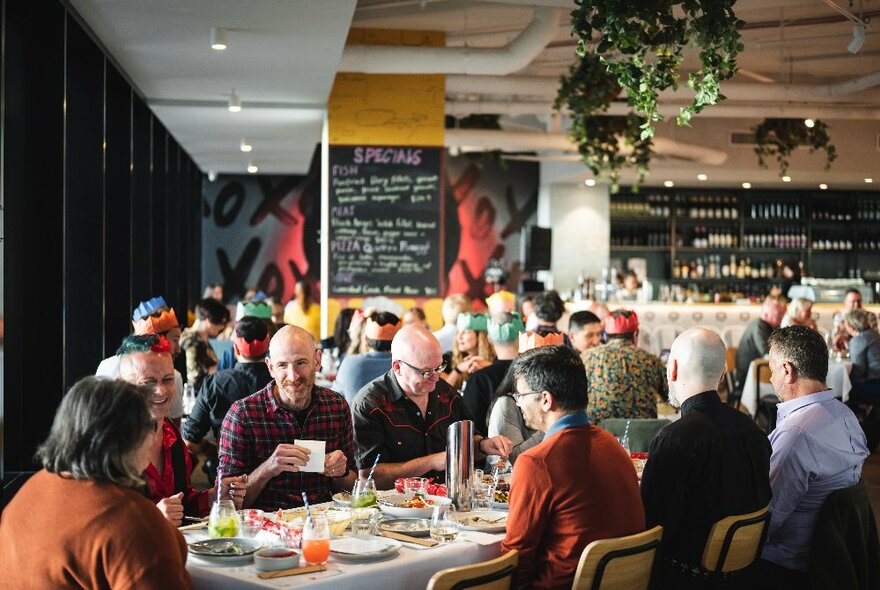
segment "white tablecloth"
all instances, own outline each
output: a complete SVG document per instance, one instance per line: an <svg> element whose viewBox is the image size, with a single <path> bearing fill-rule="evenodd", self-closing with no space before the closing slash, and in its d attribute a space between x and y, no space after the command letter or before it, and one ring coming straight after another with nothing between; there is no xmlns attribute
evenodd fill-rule
<svg viewBox="0 0 880 590"><path fill-rule="evenodd" d="M757 359L750 364L743 390L741 404L754 416L756 412L759 397L775 393L771 384L767 383L757 383L755 372L756 363L762 359ZM826 380L827 385L834 391L836 396L846 402L849 397L849 393L852 387L849 375L852 365L849 361L838 362L830 360Z"/></svg>
<svg viewBox="0 0 880 590"><path fill-rule="evenodd" d="M470 531L461 531L455 542L430 548L422 548L404 543L397 556L381 561L360 563L337 562L331 555L327 571L309 574L265 580L258 578L253 564L238 566L210 565L189 555L187 567L196 589L225 590L280 588L307 588L340 590L346 588L355 588L359 590L389 590L397 588L425 588L432 575L442 569L476 563L498 557L504 534L492 534ZM188 542L207 538L204 530L199 534L186 534Z"/></svg>

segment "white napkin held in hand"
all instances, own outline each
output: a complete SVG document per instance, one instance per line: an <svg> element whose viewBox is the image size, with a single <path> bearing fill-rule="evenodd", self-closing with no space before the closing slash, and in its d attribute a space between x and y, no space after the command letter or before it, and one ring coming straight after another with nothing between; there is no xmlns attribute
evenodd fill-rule
<svg viewBox="0 0 880 590"><path fill-rule="evenodd" d="M294 442L295 445L307 448L311 451L307 464L299 468L299 472L308 472L323 473L325 466L325 455L326 441L312 440L304 440L296 439Z"/></svg>

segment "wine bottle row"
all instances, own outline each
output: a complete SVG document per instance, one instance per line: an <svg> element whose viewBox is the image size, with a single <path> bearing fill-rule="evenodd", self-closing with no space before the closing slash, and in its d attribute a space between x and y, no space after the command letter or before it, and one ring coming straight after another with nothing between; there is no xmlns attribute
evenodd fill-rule
<svg viewBox="0 0 880 590"><path fill-rule="evenodd" d="M693 228L692 237L690 241L691 246L695 248L738 248L739 236L728 228L698 226Z"/></svg>
<svg viewBox="0 0 880 590"><path fill-rule="evenodd" d="M770 202L757 202L752 204L750 210L750 218L756 220L768 220L785 219L796 220L801 218L801 207L799 203L788 201L779 200Z"/></svg>
<svg viewBox="0 0 880 590"><path fill-rule="evenodd" d="M762 279L781 278L793 274L792 267L779 258L773 261L757 261L753 264L751 258L738 258L734 255L727 256L711 255L704 260L702 256L689 260L685 259L673 261L672 272L673 279L721 279L725 278L748 279Z"/></svg>
<svg viewBox="0 0 880 590"><path fill-rule="evenodd" d="M807 240L806 232L802 229L798 228L784 228L774 228L772 232L752 233L744 235L744 244L746 248L775 248L802 249L806 248Z"/></svg>

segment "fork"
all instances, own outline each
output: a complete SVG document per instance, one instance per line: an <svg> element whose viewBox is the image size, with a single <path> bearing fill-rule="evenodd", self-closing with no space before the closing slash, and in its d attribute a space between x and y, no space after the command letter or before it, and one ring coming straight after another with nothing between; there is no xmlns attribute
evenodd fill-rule
<svg viewBox="0 0 880 590"><path fill-rule="evenodd" d="M507 516L503 516L499 518L492 520L484 518L477 516L476 516L471 519L476 522L481 521L490 524L495 524L505 519L506 517Z"/></svg>

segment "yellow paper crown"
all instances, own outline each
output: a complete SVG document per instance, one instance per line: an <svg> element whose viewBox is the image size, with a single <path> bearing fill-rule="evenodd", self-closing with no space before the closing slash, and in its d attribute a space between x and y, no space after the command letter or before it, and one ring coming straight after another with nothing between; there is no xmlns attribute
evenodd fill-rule
<svg viewBox="0 0 880 590"><path fill-rule="evenodd" d="M488 309L490 315L500 312L511 312L515 310L516 306L516 295L510 292L502 290L495 293L485 300L487 305Z"/></svg>
<svg viewBox="0 0 880 590"><path fill-rule="evenodd" d="M173 308L169 308L154 312L153 314L132 322L135 335L158 334L163 333L173 328L179 328L179 324Z"/></svg>
<svg viewBox="0 0 880 590"><path fill-rule="evenodd" d="M532 332L521 332L519 335L519 353L525 352L532 349L552 345L560 345L564 344L564 338L563 334L550 333L545 336Z"/></svg>

